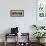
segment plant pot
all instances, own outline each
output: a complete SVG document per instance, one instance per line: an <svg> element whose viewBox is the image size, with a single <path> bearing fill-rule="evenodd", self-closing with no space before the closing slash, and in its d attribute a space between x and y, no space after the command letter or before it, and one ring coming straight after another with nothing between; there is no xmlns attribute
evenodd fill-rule
<svg viewBox="0 0 46 46"><path fill-rule="evenodd" d="M37 39L37 41L39 44L43 43L45 39Z"/></svg>
<svg viewBox="0 0 46 46"><path fill-rule="evenodd" d="M40 43L40 39L37 39L37 43Z"/></svg>
<svg viewBox="0 0 46 46"><path fill-rule="evenodd" d="M40 39L37 39L37 46L40 46Z"/></svg>

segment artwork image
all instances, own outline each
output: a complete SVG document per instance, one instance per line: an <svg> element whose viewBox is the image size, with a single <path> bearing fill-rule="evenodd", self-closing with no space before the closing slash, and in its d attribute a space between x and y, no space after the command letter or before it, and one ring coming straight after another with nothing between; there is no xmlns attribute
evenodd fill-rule
<svg viewBox="0 0 46 46"><path fill-rule="evenodd" d="M10 10L10 16L13 17L24 17L24 10Z"/></svg>
<svg viewBox="0 0 46 46"><path fill-rule="evenodd" d="M46 17L46 0L38 0L37 3L37 15L40 17Z"/></svg>

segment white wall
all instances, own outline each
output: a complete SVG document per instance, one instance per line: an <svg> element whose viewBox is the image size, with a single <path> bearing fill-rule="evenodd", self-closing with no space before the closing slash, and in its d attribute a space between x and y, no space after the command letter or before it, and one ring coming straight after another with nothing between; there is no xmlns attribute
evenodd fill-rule
<svg viewBox="0 0 46 46"><path fill-rule="evenodd" d="M15 26L19 27L19 32L30 32L31 35L32 31L30 27L32 24L36 24L36 0L0 0L0 34L5 33L3 32L8 32L9 30L8 31L6 30L12 27L17 27ZM24 11L24 17L10 17L10 11L11 9L15 10L13 9L19 9L19 10L23 9Z"/></svg>

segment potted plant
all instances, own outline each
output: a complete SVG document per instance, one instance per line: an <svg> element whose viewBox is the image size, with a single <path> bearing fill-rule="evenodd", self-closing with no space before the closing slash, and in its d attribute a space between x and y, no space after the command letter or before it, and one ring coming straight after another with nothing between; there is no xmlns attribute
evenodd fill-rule
<svg viewBox="0 0 46 46"><path fill-rule="evenodd" d="M40 43L40 41L42 38L46 38L43 36L46 36L45 34L46 34L45 32L36 32L33 34L37 39L38 43Z"/></svg>
<svg viewBox="0 0 46 46"><path fill-rule="evenodd" d="M45 26L41 26L40 29L45 29Z"/></svg>
<svg viewBox="0 0 46 46"><path fill-rule="evenodd" d="M37 25L33 25L31 26L37 30L39 29Z"/></svg>
<svg viewBox="0 0 46 46"><path fill-rule="evenodd" d="M45 29L45 26L41 26L33 25L31 26L37 30L41 29Z"/></svg>

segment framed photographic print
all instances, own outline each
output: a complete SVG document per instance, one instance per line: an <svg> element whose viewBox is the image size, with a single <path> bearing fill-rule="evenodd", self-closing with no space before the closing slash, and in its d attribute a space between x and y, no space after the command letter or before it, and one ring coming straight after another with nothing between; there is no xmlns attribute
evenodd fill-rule
<svg viewBox="0 0 46 46"><path fill-rule="evenodd" d="M37 0L37 14L39 18L46 18L46 0Z"/></svg>
<svg viewBox="0 0 46 46"><path fill-rule="evenodd" d="M10 10L10 16L13 17L24 17L24 10Z"/></svg>
<svg viewBox="0 0 46 46"><path fill-rule="evenodd" d="M37 0L36 3L37 3L36 6L36 11L37 9L36 16L36 24L39 25L44 25L42 26L46 25L46 0Z"/></svg>

